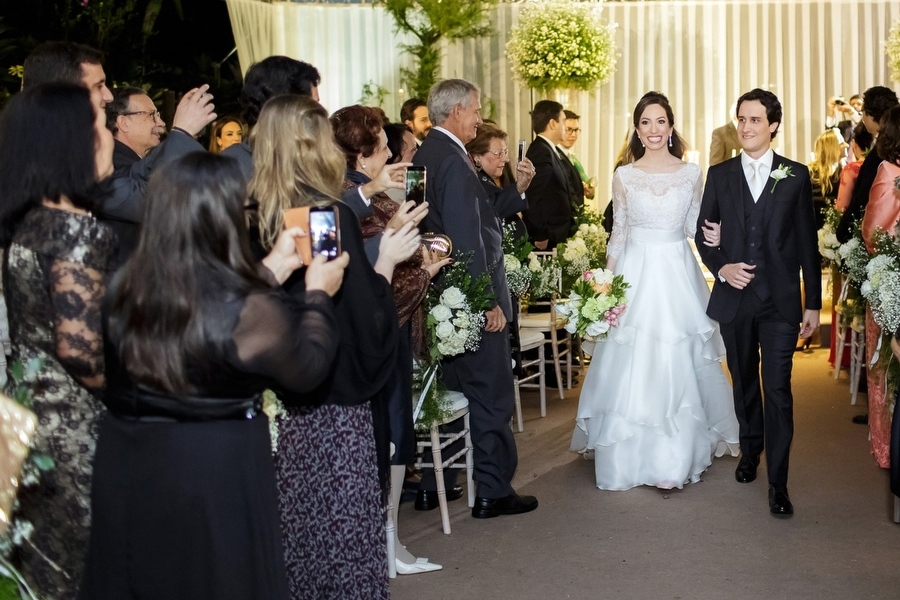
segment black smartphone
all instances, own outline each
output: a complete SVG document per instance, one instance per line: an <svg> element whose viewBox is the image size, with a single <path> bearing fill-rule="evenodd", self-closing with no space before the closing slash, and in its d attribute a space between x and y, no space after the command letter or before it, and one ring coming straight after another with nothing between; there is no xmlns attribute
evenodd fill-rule
<svg viewBox="0 0 900 600"><path fill-rule="evenodd" d="M517 162L521 162L524 160L525 156L526 147L526 143L524 139L520 139L518 142Z"/></svg>
<svg viewBox="0 0 900 600"><path fill-rule="evenodd" d="M426 193L426 168L423 166L413 166L407 168L406 175L406 197L407 201L412 200L418 205L425 201Z"/></svg>
<svg viewBox="0 0 900 600"><path fill-rule="evenodd" d="M327 260L336 259L341 253L341 247L339 221L338 213L336 207L310 207L309 212L309 233L313 258L320 254L325 255Z"/></svg>

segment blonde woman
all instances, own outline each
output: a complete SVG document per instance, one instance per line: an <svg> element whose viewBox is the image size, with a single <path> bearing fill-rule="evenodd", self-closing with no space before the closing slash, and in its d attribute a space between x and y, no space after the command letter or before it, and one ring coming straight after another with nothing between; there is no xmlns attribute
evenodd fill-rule
<svg viewBox="0 0 900 600"><path fill-rule="evenodd" d="M283 210L303 206L333 206L338 213L341 245L350 258L341 291L334 299L339 336L338 355L324 383L302 398L289 397L287 416L280 421L276 466L285 555L291 599L377 599L389 597L383 524L383 496L389 471L388 425L384 389L393 375L398 337L397 315L390 284L394 267L419 249L419 238L411 223L384 232L374 267L366 259L358 221L349 207L338 201L346 168L345 155L336 145L326 111L312 98L290 95L272 98L265 105L252 135L254 176L249 185L250 196L259 202L259 240L265 249L271 248L284 226ZM288 293L301 299L306 294L301 271L283 284ZM300 365L306 357L295 357Z"/></svg>
<svg viewBox="0 0 900 600"><path fill-rule="evenodd" d="M812 186L814 204L816 216L816 229L821 229L825 221L825 212L829 206L833 206L837 197L841 178L841 163L844 153L841 139L833 129L828 129L817 138L815 143L814 160L808 164Z"/></svg>

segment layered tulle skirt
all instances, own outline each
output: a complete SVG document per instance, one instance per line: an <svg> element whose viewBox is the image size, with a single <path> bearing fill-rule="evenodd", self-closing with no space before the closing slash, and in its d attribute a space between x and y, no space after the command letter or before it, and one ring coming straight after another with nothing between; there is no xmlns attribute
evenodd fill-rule
<svg viewBox="0 0 900 600"><path fill-rule="evenodd" d="M738 426L734 412L732 391L722 367L725 349L716 325L704 314L710 291L682 230L668 231L632 228L625 248L617 263L617 274L622 274L630 285L628 307L617 328L611 329L608 337L596 344L579 402L572 448L594 458L597 486L602 489L624 490L644 484L669 489L698 481L715 456L738 453Z"/></svg>

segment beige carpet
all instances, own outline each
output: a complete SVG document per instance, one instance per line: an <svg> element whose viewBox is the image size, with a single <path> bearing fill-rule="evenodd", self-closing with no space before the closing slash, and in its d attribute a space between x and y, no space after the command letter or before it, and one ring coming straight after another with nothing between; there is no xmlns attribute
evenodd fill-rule
<svg viewBox="0 0 900 600"><path fill-rule="evenodd" d="M795 430L789 487L796 513L791 519L775 519L768 512L764 464L757 482L739 485L733 478L736 458L717 459L699 483L671 493L645 487L623 492L605 492L593 487L593 464L568 450L579 390L570 390L562 401L548 393L548 417L540 419L536 393L524 394L525 431L516 435L520 459L515 485L519 491L539 497L540 507L531 514L487 520L472 519L463 499L451 504L452 535L441 533L439 512L416 512L410 503L401 504L399 523L401 538L413 553L443 564L443 571L415 576L401 576L392 582L393 600L452 599L724 599L900 599L900 526L892 522L886 471L879 469L868 452L867 427L851 424L851 417L866 408L850 405L846 373L835 383L824 348L794 355Z"/></svg>

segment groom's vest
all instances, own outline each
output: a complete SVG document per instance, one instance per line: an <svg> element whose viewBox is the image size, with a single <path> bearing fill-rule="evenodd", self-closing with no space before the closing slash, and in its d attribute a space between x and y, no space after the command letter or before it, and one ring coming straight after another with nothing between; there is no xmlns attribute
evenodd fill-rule
<svg viewBox="0 0 900 600"><path fill-rule="evenodd" d="M753 271L754 276L749 285L762 302L770 298L770 290L766 265L765 254L763 250L764 234L763 228L766 205L771 196L763 190L757 202L754 202L746 180L742 183L744 188L743 199L744 203L745 235L744 262L757 266Z"/></svg>

